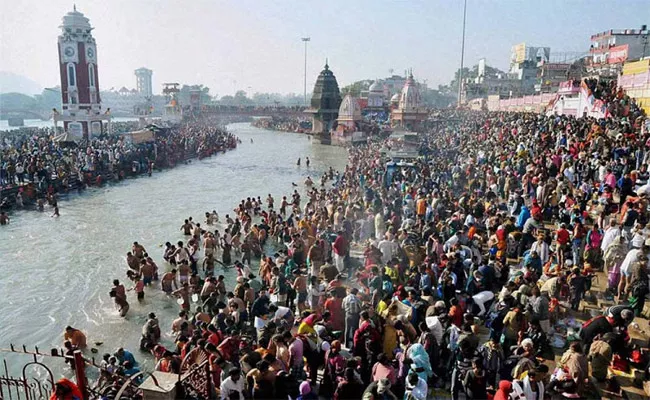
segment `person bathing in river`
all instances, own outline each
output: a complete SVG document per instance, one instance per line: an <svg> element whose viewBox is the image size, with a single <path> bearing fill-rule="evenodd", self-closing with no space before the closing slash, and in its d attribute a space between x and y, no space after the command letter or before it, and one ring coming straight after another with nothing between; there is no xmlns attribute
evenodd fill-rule
<svg viewBox="0 0 650 400"><path fill-rule="evenodd" d="M173 290L178 288L178 284L176 280L176 276L177 270L173 268L171 271L164 274L161 281L162 290L167 294L172 294Z"/></svg>
<svg viewBox="0 0 650 400"><path fill-rule="evenodd" d="M69 341L75 348L84 349L87 345L87 341L86 337L84 333L78 329L74 328L70 326L66 326L64 334L64 341Z"/></svg>
<svg viewBox="0 0 650 400"><path fill-rule="evenodd" d="M180 229L182 232L183 230L184 235L189 236L192 234L192 228L193 226L191 222L187 219L186 219Z"/></svg>
<svg viewBox="0 0 650 400"><path fill-rule="evenodd" d="M10 223L10 219L8 215L3 211L4 212L0 212L0 225L6 225Z"/></svg>
<svg viewBox="0 0 650 400"><path fill-rule="evenodd" d="M190 287L188 282L184 282L186 283L183 283L181 288L173 292L173 296L174 295L182 299L181 309L186 310L186 311L190 309L190 300L191 292Z"/></svg>
<svg viewBox="0 0 650 400"><path fill-rule="evenodd" d="M125 316L129 309L129 304L126 299L126 290L122 284L117 279L113 281L114 288L110 291L109 295L114 298L115 305L117 307L121 317Z"/></svg>

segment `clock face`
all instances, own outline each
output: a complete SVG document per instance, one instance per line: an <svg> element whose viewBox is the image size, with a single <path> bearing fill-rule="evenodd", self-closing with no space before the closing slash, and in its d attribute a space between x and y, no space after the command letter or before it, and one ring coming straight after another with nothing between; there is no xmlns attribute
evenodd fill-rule
<svg viewBox="0 0 650 400"><path fill-rule="evenodd" d="M94 52L93 48L88 48L87 50L87 54L88 58L94 58Z"/></svg>
<svg viewBox="0 0 650 400"><path fill-rule="evenodd" d="M75 49L71 46L67 46L64 51L64 53L67 57L71 57L74 56L75 52Z"/></svg>

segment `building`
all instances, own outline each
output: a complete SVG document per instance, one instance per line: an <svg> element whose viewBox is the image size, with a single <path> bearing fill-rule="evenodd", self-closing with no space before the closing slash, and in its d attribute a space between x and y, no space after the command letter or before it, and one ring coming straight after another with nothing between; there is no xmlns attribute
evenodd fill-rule
<svg viewBox="0 0 650 400"><path fill-rule="evenodd" d="M337 123L337 130L353 131L358 129L358 124L362 119L360 106L358 100L349 94L347 94L343 99L339 108Z"/></svg>
<svg viewBox="0 0 650 400"><path fill-rule="evenodd" d="M152 77L153 71L149 69L143 67L135 70L136 82L136 87L139 94L147 98L151 97L153 95L152 82Z"/></svg>
<svg viewBox="0 0 650 400"><path fill-rule="evenodd" d="M637 105L645 111L646 115L650 115L650 57L642 60L634 62L627 62L623 67L621 76L618 79L618 85L625 91L627 95L635 99Z"/></svg>
<svg viewBox="0 0 650 400"><path fill-rule="evenodd" d="M370 111L382 111L385 109L387 96L387 89L384 84L376 80L369 88L367 98L367 104L366 108Z"/></svg>
<svg viewBox="0 0 650 400"><path fill-rule="evenodd" d="M428 117L428 112L425 107L421 107L421 99L419 90L411 71L401 92L398 107L391 112L391 126L412 131L417 131L422 127L423 123Z"/></svg>
<svg viewBox="0 0 650 400"><path fill-rule="evenodd" d="M341 102L341 97L338 84L335 76L326 62L324 68L319 75L315 84L311 100L310 107L304 111L312 116L312 133L329 135L329 132L334 128Z"/></svg>
<svg viewBox="0 0 650 400"><path fill-rule="evenodd" d="M538 81L535 85L535 93L553 93L557 92L561 83L568 80L569 71L571 70L572 65L567 63L561 63L539 62L537 76Z"/></svg>
<svg viewBox="0 0 650 400"><path fill-rule="evenodd" d="M92 28L88 19L74 7L73 11L66 14L62 19L61 34L58 38L58 46L62 101L62 110L54 112L55 127L62 121L64 131L76 138L96 136L103 133L103 121L107 121L107 131L110 132L110 112L102 110L99 86L97 47L91 32Z"/></svg>
<svg viewBox="0 0 650 400"><path fill-rule="evenodd" d="M587 70L590 74L602 77L615 77L622 71L623 65L626 61L633 61L638 60L650 54L650 49L647 26L643 25L640 29L610 30L596 34L591 36L590 57L587 66Z"/></svg>
<svg viewBox="0 0 650 400"><path fill-rule="evenodd" d="M548 63L550 58L550 47L540 47L528 46L524 43L515 45L512 49L510 64L510 69L508 74L510 79L514 79L520 81L520 87L516 94L519 95L529 95L535 93L535 86L538 82L538 64Z"/></svg>
<svg viewBox="0 0 650 400"><path fill-rule="evenodd" d="M392 96L395 94L399 94L404 86L407 80L407 73L404 77L397 75L392 75L382 81L387 91L386 96L387 98Z"/></svg>
<svg viewBox="0 0 650 400"><path fill-rule="evenodd" d="M358 99L357 99L349 94L346 94L341 103L338 114L336 129L332 132L331 143L334 145L341 145L357 141L365 140L365 135L361 132L360 125L362 120L361 109Z"/></svg>

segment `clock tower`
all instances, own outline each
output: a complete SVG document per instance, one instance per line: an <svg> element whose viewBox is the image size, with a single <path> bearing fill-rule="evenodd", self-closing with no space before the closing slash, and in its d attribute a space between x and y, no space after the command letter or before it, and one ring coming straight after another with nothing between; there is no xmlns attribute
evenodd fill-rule
<svg viewBox="0 0 650 400"><path fill-rule="evenodd" d="M110 131L110 113L102 111L99 86L96 42L91 33L92 29L88 19L75 8L63 17L61 28L62 32L58 38L58 46L62 99L62 111L54 110L55 127L60 120L66 132L74 138L89 138L100 135L104 132L103 121L107 121L106 132Z"/></svg>

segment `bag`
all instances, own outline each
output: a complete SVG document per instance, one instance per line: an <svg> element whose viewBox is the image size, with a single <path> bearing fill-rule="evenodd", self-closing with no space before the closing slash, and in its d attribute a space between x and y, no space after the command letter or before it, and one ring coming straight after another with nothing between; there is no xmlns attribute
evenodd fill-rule
<svg viewBox="0 0 650 400"><path fill-rule="evenodd" d="M385 294L388 294L392 295L393 293L393 285L391 281L389 280L384 280L382 284L382 289Z"/></svg>

